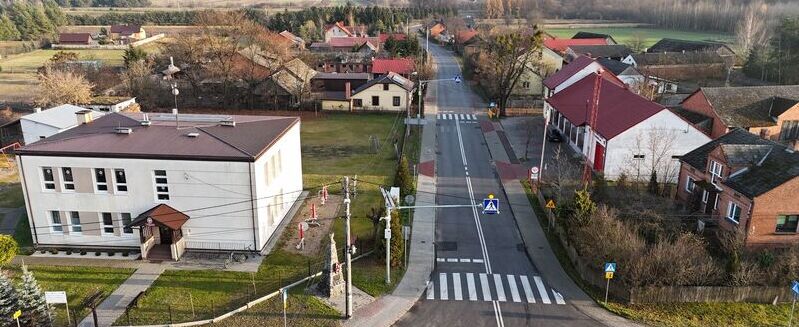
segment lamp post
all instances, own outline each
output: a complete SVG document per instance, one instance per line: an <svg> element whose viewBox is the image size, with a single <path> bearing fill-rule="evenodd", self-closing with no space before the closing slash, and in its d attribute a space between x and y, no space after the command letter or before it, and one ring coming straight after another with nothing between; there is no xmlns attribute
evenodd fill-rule
<svg viewBox="0 0 799 327"><path fill-rule="evenodd" d="M456 75L452 78L443 79L421 80L417 80L418 103L417 118L418 123L420 124L421 114L423 112L422 103L422 88L427 84L431 82L453 81L457 84L461 83L462 79L460 75Z"/></svg>

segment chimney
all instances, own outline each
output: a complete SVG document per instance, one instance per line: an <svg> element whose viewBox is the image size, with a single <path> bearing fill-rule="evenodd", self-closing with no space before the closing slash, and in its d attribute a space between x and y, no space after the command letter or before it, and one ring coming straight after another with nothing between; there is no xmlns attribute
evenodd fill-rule
<svg viewBox="0 0 799 327"><path fill-rule="evenodd" d="M87 124L92 122L93 118L92 111L87 109L85 109L76 112L77 120L78 125Z"/></svg>
<svg viewBox="0 0 799 327"><path fill-rule="evenodd" d="M345 99L349 100L351 97L351 84L350 82L346 82L345 85Z"/></svg>

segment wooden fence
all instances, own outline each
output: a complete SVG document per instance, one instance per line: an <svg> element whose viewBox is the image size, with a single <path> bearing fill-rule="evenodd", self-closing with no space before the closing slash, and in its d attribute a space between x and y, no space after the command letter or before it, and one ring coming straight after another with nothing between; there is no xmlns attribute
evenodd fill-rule
<svg viewBox="0 0 799 327"><path fill-rule="evenodd" d="M792 300L791 291L787 285L783 287L763 286L743 286L739 287L717 286L673 286L651 287L632 287L611 280L609 292L612 297L634 304L649 303L711 302L748 302L761 303L788 302ZM536 192L538 201L546 215L549 230L554 231L574 268L584 283L600 289L605 289L605 281L602 267L593 264L579 256L575 248L569 243L566 232L561 226L556 223L557 218L551 210L542 207L547 202L540 192Z"/></svg>

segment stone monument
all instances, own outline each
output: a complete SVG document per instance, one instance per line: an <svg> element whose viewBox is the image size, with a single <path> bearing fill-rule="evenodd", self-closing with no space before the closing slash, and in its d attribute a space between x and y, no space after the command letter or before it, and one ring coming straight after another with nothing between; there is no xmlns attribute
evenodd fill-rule
<svg viewBox="0 0 799 327"><path fill-rule="evenodd" d="M342 267L338 259L336 246L333 233L331 233L329 245L324 270L323 268L321 279L318 285L318 290L323 296L330 297L335 297L344 293L344 285L345 287L342 271Z"/></svg>

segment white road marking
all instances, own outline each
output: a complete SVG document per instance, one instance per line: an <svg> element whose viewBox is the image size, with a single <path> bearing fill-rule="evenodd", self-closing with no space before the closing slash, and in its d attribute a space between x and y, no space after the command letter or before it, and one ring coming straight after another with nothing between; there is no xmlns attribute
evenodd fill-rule
<svg viewBox="0 0 799 327"><path fill-rule="evenodd" d="M447 262L458 262L458 259L456 258L447 258Z"/></svg>
<svg viewBox="0 0 799 327"><path fill-rule="evenodd" d="M511 293L511 297L514 303L515 302L521 302L521 301L519 293L516 282L515 281L514 275L507 275L507 278L509 286Z"/></svg>
<svg viewBox="0 0 799 327"><path fill-rule="evenodd" d="M429 281L428 283L427 292L427 299L429 300L433 300L435 297L434 283L433 281Z"/></svg>
<svg viewBox="0 0 799 327"><path fill-rule="evenodd" d="M470 263L471 261L471 259L460 259L460 262L463 263Z"/></svg>
<svg viewBox="0 0 799 327"><path fill-rule="evenodd" d="M488 281L487 276L484 272L479 274L480 278L480 281L482 289L483 297L484 301L492 301L492 298Z"/></svg>
<svg viewBox="0 0 799 327"><path fill-rule="evenodd" d="M440 273L440 284L439 282L440 298L442 300L448 300L448 299L447 278L445 273Z"/></svg>
<svg viewBox="0 0 799 327"><path fill-rule="evenodd" d="M493 274L497 295L497 300L502 302L506 301L506 298L504 290L502 283L501 275L497 274Z"/></svg>
<svg viewBox="0 0 799 327"><path fill-rule="evenodd" d="M482 263L485 262L481 259L472 259L472 262L475 263Z"/></svg>
<svg viewBox="0 0 799 327"><path fill-rule="evenodd" d="M555 300L557 304L565 304L564 298L563 297L560 293L553 289L552 290L554 297Z"/></svg>
<svg viewBox="0 0 799 327"><path fill-rule="evenodd" d="M451 120L452 118L452 114L447 114L447 120Z"/></svg>
<svg viewBox="0 0 799 327"><path fill-rule="evenodd" d="M472 301L476 301L477 299L477 295L475 286L474 275L473 273L466 273L466 277L468 290L469 294L469 300Z"/></svg>
<svg viewBox="0 0 799 327"><path fill-rule="evenodd" d="M453 281L454 299L458 301L464 300L463 299L462 290L462 286L460 277L460 273L452 273Z"/></svg>
<svg viewBox="0 0 799 327"><path fill-rule="evenodd" d="M461 120L465 120L464 117L464 115L463 114L459 114L460 121Z"/></svg>
<svg viewBox="0 0 799 327"><path fill-rule="evenodd" d="M446 260L443 258L437 258L437 260L436 258L437 262L443 262Z"/></svg>
<svg viewBox="0 0 799 327"><path fill-rule="evenodd" d="M472 114L473 115L470 115L472 120L477 120L476 115Z"/></svg>
<svg viewBox="0 0 799 327"><path fill-rule="evenodd" d="M441 117L441 114L437 114L436 118L437 116L437 120L438 118L440 121Z"/></svg>
<svg viewBox="0 0 799 327"><path fill-rule="evenodd" d="M535 303L535 299L530 285L527 276L522 275L520 278L524 291L528 303Z"/></svg>
<svg viewBox="0 0 799 327"><path fill-rule="evenodd" d="M542 301L543 303L547 304L551 304L551 302L549 296L543 283L540 277L538 276L534 276L534 280L540 295L541 295Z"/></svg>

